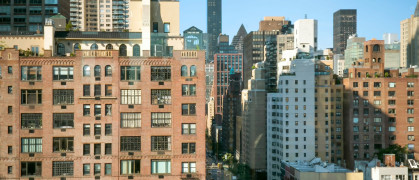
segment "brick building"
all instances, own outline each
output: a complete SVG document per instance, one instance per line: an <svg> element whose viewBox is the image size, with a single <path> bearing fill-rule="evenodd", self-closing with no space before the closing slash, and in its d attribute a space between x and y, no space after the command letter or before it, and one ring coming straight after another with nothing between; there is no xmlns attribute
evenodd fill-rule
<svg viewBox="0 0 419 180"><path fill-rule="evenodd" d="M46 179L79 179L86 178L91 179L99 176L103 179L205 179L205 173L205 90L205 51L173 51L173 57L118 57L118 50L105 50L77 51L74 57L49 57L47 52L44 57L19 57L18 51L10 47L0 52L0 149L0 178L13 179L32 177Z"/></svg>
<svg viewBox="0 0 419 180"><path fill-rule="evenodd" d="M371 40L364 43L364 59L357 62L348 72L349 78L344 78L344 86L345 90L344 95L344 139L345 157L346 163L349 168L354 168L354 160L371 160L376 152L381 149L386 148L391 144L396 144L408 147L408 158L413 159L418 159L418 150L415 146L419 145L415 139L419 131L415 131L415 126L418 128L415 122L419 120L419 112L414 105L419 99L418 93L415 94L419 87L419 73L414 71L414 69L394 69L388 70L384 69L385 55L384 41L378 40Z"/></svg>

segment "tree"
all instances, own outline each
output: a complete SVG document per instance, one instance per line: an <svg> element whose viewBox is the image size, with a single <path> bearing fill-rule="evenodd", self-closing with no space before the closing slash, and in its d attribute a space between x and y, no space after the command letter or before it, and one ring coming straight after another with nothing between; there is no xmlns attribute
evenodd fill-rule
<svg viewBox="0 0 419 180"><path fill-rule="evenodd" d="M388 148L382 149L377 153L376 154L379 160L380 159L383 163L384 161L384 154L395 154L396 160L396 162L402 162L406 159L404 159L405 155L407 155L408 151L407 146L403 147L397 144L392 144L394 145L390 145Z"/></svg>
<svg viewBox="0 0 419 180"><path fill-rule="evenodd" d="M71 21L69 21L66 26L66 31L72 31L73 30L73 26Z"/></svg>

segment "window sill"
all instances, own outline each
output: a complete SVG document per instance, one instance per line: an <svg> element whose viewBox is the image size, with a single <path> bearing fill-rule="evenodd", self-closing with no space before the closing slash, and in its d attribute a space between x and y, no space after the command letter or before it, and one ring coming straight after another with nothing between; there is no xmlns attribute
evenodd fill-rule
<svg viewBox="0 0 419 180"><path fill-rule="evenodd" d="M195 114L191 115L187 114L182 114L182 116L198 116Z"/></svg>
<svg viewBox="0 0 419 180"><path fill-rule="evenodd" d="M20 80L23 82L42 82L42 80Z"/></svg>
<svg viewBox="0 0 419 180"><path fill-rule="evenodd" d="M53 151L53 153L74 153L74 151Z"/></svg>
<svg viewBox="0 0 419 180"><path fill-rule="evenodd" d="M69 82L74 82L74 79L70 80L53 80L53 82L64 82L62 81Z"/></svg>

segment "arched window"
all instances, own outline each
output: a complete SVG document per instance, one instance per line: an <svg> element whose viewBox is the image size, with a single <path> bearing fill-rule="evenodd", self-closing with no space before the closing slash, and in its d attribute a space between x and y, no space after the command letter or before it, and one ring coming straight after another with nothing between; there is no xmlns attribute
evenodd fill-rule
<svg viewBox="0 0 419 180"><path fill-rule="evenodd" d="M89 65L85 65L83 68L83 76L86 76L84 77L89 76L90 76L90 66Z"/></svg>
<svg viewBox="0 0 419 180"><path fill-rule="evenodd" d="M91 45L90 50L98 50L98 45L95 43Z"/></svg>
<svg viewBox="0 0 419 180"><path fill-rule="evenodd" d="M64 44L60 43L57 45L57 55L62 56L66 55L65 54L65 48Z"/></svg>
<svg viewBox="0 0 419 180"><path fill-rule="evenodd" d="M381 58L378 58L378 63L382 62L381 61Z"/></svg>
<svg viewBox="0 0 419 180"><path fill-rule="evenodd" d="M373 51L376 52L380 52L380 46L376 44L376 45L373 46Z"/></svg>
<svg viewBox="0 0 419 180"><path fill-rule="evenodd" d="M107 44L106 49L107 50L113 50L113 46L111 44Z"/></svg>
<svg viewBox="0 0 419 180"><path fill-rule="evenodd" d="M181 76L184 77L188 76L187 70L188 70L186 65L183 65L181 68Z"/></svg>
<svg viewBox="0 0 419 180"><path fill-rule="evenodd" d="M101 67L98 65L97 64L94 68L94 76L96 77L100 77L101 71Z"/></svg>
<svg viewBox="0 0 419 180"><path fill-rule="evenodd" d="M196 76L196 67L197 66L193 65L190 67L190 76L192 77Z"/></svg>
<svg viewBox="0 0 419 180"><path fill-rule="evenodd" d="M137 44L136 43L133 47L133 56L137 56L136 57L140 56L140 46Z"/></svg>
<svg viewBox="0 0 419 180"><path fill-rule="evenodd" d="M74 44L74 53L76 50L80 50L81 48L79 43L75 43L77 44Z"/></svg>
<svg viewBox="0 0 419 180"><path fill-rule="evenodd" d="M120 45L119 50L119 56L127 56L127 48L125 44L121 44L123 45Z"/></svg>
<svg viewBox="0 0 419 180"><path fill-rule="evenodd" d="M105 66L105 76L112 76L112 67L110 65L106 65L108 66Z"/></svg>

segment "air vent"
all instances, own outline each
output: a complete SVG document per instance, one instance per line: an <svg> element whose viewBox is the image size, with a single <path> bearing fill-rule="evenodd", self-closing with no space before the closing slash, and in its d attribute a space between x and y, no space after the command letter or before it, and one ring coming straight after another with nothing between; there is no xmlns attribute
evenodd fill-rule
<svg viewBox="0 0 419 180"><path fill-rule="evenodd" d="M133 109L134 107L134 105L128 105L128 108Z"/></svg>
<svg viewBox="0 0 419 180"><path fill-rule="evenodd" d="M128 85L134 85L134 82L128 82Z"/></svg>
<svg viewBox="0 0 419 180"><path fill-rule="evenodd" d="M164 179L164 175L159 175L159 179Z"/></svg>
<svg viewBox="0 0 419 180"><path fill-rule="evenodd" d="M95 176L95 179L100 179L100 176Z"/></svg>
<svg viewBox="0 0 419 180"><path fill-rule="evenodd" d="M96 82L97 81L100 81L102 79L99 77L95 77Z"/></svg>
<svg viewBox="0 0 419 180"><path fill-rule="evenodd" d="M191 174L187 174L186 176L187 178L191 178L193 176Z"/></svg>
<svg viewBox="0 0 419 180"><path fill-rule="evenodd" d="M97 96L96 98L95 96L95 100L100 100L100 97Z"/></svg>
<svg viewBox="0 0 419 180"><path fill-rule="evenodd" d="M100 156L95 156L95 159L100 159Z"/></svg>
<svg viewBox="0 0 419 180"><path fill-rule="evenodd" d="M30 129L29 132L30 133L34 133L36 131L34 129Z"/></svg>
<svg viewBox="0 0 419 180"><path fill-rule="evenodd" d="M65 157L66 155L66 153L61 153L61 156Z"/></svg>
<svg viewBox="0 0 419 180"><path fill-rule="evenodd" d="M128 179L134 179L134 177L132 176L128 176Z"/></svg>
<svg viewBox="0 0 419 180"><path fill-rule="evenodd" d="M61 82L61 85L66 85L66 82Z"/></svg>
<svg viewBox="0 0 419 180"><path fill-rule="evenodd" d="M62 130L61 128L61 132L66 132L66 129L63 128Z"/></svg>
<svg viewBox="0 0 419 180"><path fill-rule="evenodd" d="M100 139L100 136L95 136L95 139Z"/></svg>
<svg viewBox="0 0 419 180"><path fill-rule="evenodd" d="M128 152L128 155L133 156L134 154L134 152Z"/></svg>
<svg viewBox="0 0 419 180"><path fill-rule="evenodd" d="M29 85L35 85L35 82L29 82Z"/></svg>
<svg viewBox="0 0 419 180"><path fill-rule="evenodd" d="M35 106L29 106L29 109L35 109Z"/></svg>
<svg viewBox="0 0 419 180"><path fill-rule="evenodd" d="M61 177L60 180L66 180L66 177Z"/></svg>
<svg viewBox="0 0 419 180"><path fill-rule="evenodd" d="M164 105L159 105L159 108L164 108Z"/></svg>
<svg viewBox="0 0 419 180"><path fill-rule="evenodd" d="M165 151L158 151L157 154L162 155L166 154L165 153Z"/></svg>
<svg viewBox="0 0 419 180"><path fill-rule="evenodd" d="M101 120L101 117L95 117L95 120Z"/></svg>
<svg viewBox="0 0 419 180"><path fill-rule="evenodd" d="M67 106L63 105L62 107L61 105L61 109L67 109Z"/></svg>
<svg viewBox="0 0 419 180"><path fill-rule="evenodd" d="M35 178L31 177L30 176L29 180L35 180Z"/></svg>
<svg viewBox="0 0 419 180"><path fill-rule="evenodd" d="M164 85L164 82L159 82L159 85Z"/></svg>
<svg viewBox="0 0 419 180"><path fill-rule="evenodd" d="M194 79L190 78L186 78L185 80L188 81L192 81Z"/></svg>
<svg viewBox="0 0 419 180"><path fill-rule="evenodd" d="M34 157L35 154L33 153L29 153L29 157Z"/></svg>

